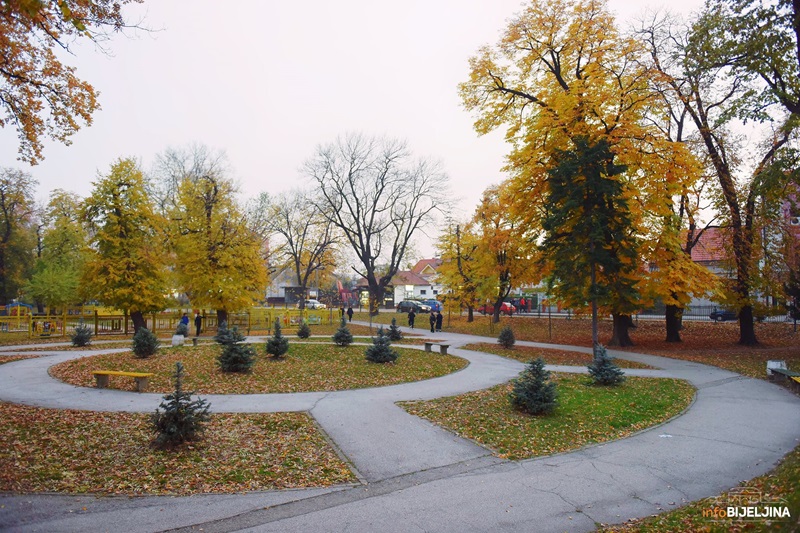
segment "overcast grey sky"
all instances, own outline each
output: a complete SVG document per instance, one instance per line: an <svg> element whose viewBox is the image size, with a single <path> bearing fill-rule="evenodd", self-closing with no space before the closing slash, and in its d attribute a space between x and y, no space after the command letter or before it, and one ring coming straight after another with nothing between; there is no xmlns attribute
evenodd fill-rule
<svg viewBox="0 0 800 533"><path fill-rule="evenodd" d="M38 198L45 200L52 189L63 188L87 196L98 171L105 173L117 157L136 156L148 170L156 154L168 148L198 143L227 152L235 176L246 198L264 191L274 193L305 184L298 169L317 147L348 131L404 138L415 154L441 160L465 214L473 211L483 189L504 179L500 169L507 149L499 132L479 138L472 128L472 117L462 108L456 85L468 77L468 59L482 45L496 42L508 19L522 8L519 0L407 0L403 2L352 0L291 2L267 0L240 0L235 2L150 0L127 11L130 21L143 17L143 25L159 31L132 33L132 39L117 35L109 45L111 55L97 54L91 46L79 48L69 61L78 68L77 74L99 89L102 109L95 114L93 125L76 134L70 147L48 142L44 161L33 168L18 161L16 133L11 129L0 130L2 165L27 169L40 182ZM629 2L613 0L609 4L622 20L662 6L684 13L700 8L701 0L656 0Z"/></svg>

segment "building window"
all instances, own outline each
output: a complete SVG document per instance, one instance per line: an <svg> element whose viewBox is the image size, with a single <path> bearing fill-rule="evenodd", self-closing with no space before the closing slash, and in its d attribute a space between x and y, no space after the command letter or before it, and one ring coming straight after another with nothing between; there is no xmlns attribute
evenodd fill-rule
<svg viewBox="0 0 800 533"><path fill-rule="evenodd" d="M425 289L421 289L420 292L421 295L426 295L426 291Z"/></svg>

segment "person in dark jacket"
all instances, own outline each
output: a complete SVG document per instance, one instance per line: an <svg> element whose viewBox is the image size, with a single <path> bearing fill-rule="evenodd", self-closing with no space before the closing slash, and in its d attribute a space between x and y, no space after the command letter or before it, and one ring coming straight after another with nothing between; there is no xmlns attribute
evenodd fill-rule
<svg viewBox="0 0 800 533"><path fill-rule="evenodd" d="M430 330L432 333L435 332L436 317L435 312L431 311L429 319L430 325Z"/></svg>
<svg viewBox="0 0 800 533"><path fill-rule="evenodd" d="M443 320L443 316L441 312L442 311L438 311L436 315L435 326L437 332L441 332L442 330Z"/></svg>
<svg viewBox="0 0 800 533"><path fill-rule="evenodd" d="M414 326L416 314L413 308L411 308L408 314L408 326L413 330Z"/></svg>
<svg viewBox="0 0 800 533"><path fill-rule="evenodd" d="M347 312L348 320L351 323L354 312L352 308L352 306L348 306Z"/></svg>
<svg viewBox="0 0 800 533"><path fill-rule="evenodd" d="M197 313L194 319L194 323L196 330L196 336L200 337L199 336L201 332L202 318L199 313Z"/></svg>

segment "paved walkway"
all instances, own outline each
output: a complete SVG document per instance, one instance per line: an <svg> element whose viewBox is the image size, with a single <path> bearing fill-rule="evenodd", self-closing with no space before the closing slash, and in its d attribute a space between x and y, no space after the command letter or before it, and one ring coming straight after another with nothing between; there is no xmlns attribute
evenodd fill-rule
<svg viewBox="0 0 800 533"><path fill-rule="evenodd" d="M597 522L614 523L671 509L693 500L717 494L772 469L777 461L800 442L800 399L780 387L709 366L641 354L609 352L618 357L646 363L660 370L625 370L628 375L687 378L698 390L695 402L686 413L662 425L618 441L556 456L513 462L497 459L490 451L409 414L395 405L396 401L437 398L485 388L513 379L524 365L508 359L458 348L469 342L497 340L450 333L438 333L430 337L449 342L453 354L466 358L470 364L464 370L439 378L396 386L324 393L232 395L205 395L215 412L309 411L364 483L354 486L234 495L209 495L182 497L101 498L57 495L0 495L0 531L108 531L150 532L186 528L193 531L401 531L593 531ZM47 356L0 365L0 400L54 408L143 412L153 412L161 400L161 395L76 387L51 379L47 373L48 366L86 354L54 351ZM560 371L583 372L584 367L549 367ZM551 347L555 345L517 342L521 345ZM588 352L587 347L556 347Z"/></svg>

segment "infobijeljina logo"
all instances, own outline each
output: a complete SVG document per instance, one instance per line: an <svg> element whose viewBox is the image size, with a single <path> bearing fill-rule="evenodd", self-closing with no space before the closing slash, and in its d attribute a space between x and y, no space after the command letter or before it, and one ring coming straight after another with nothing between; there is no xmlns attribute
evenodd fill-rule
<svg viewBox="0 0 800 533"><path fill-rule="evenodd" d="M748 487L741 487L732 490L724 497L711 506L702 509L703 517L716 522L720 521L743 522L753 522L768 523L785 521L793 519L785 501L781 499L771 500L765 498L760 490Z"/></svg>

